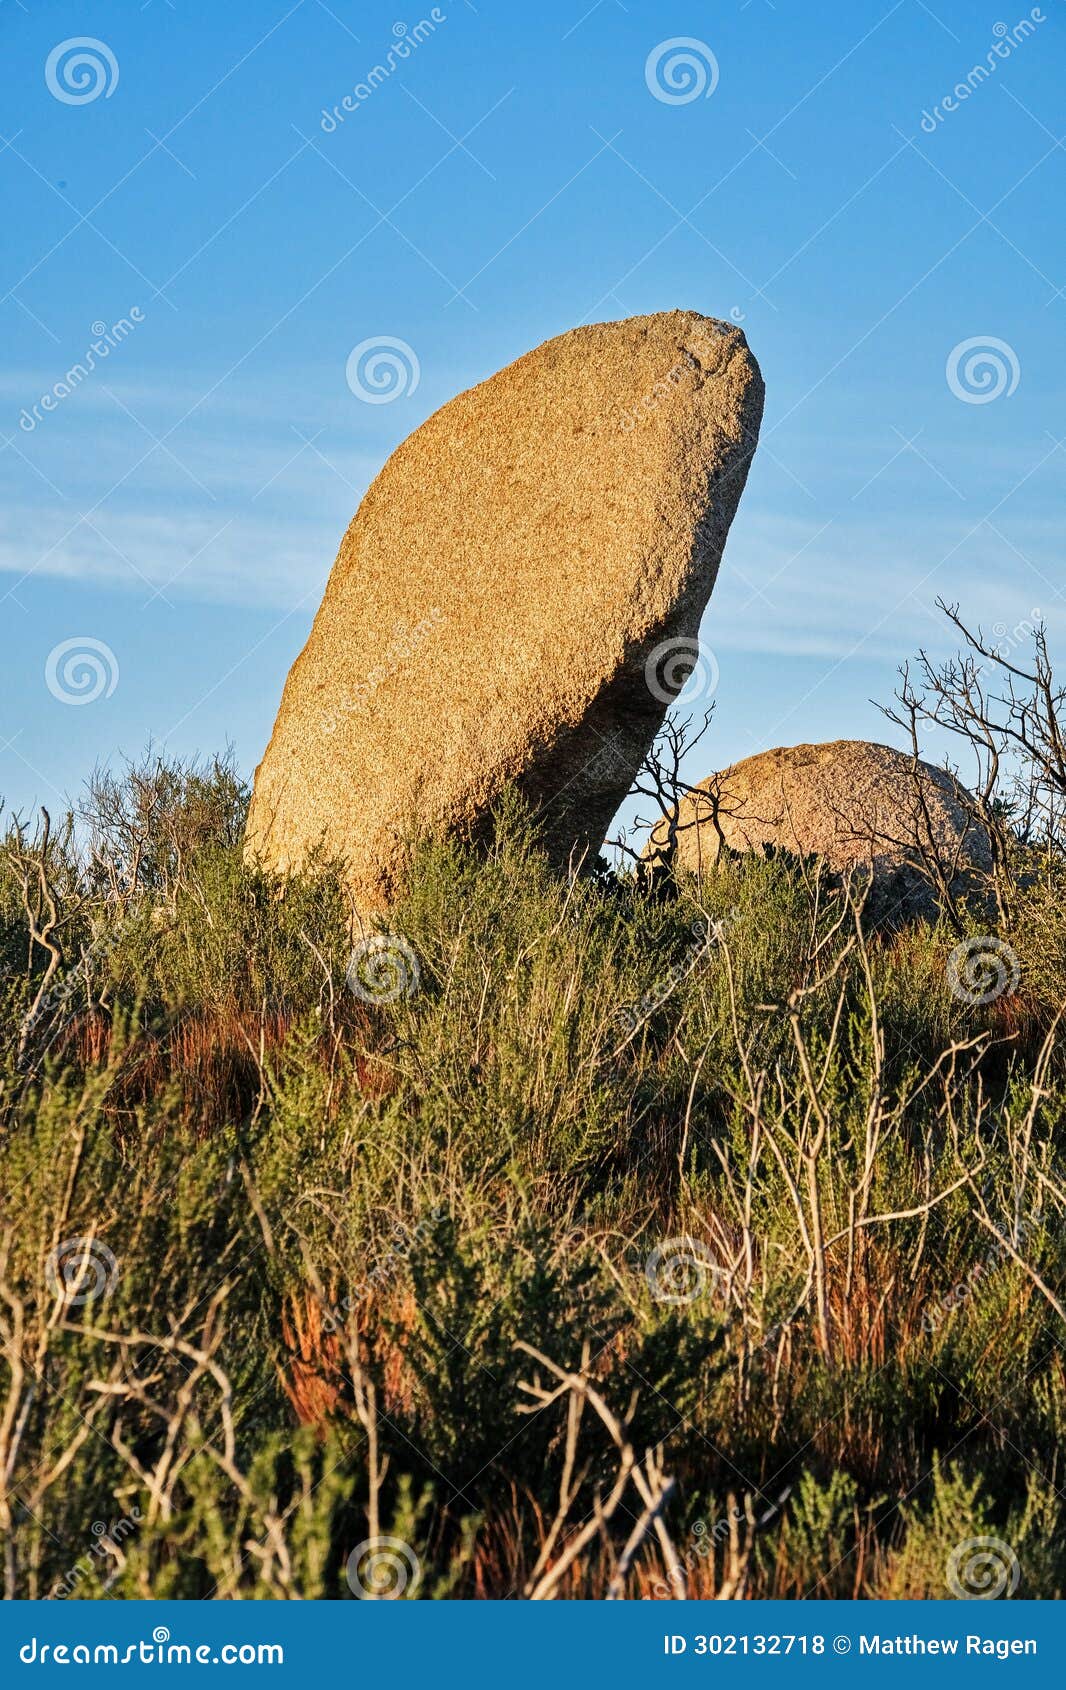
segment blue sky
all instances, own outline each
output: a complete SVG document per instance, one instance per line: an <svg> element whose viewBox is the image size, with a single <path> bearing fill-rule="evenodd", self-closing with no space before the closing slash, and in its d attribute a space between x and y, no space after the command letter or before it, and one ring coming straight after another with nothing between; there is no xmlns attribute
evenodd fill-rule
<svg viewBox="0 0 1066 1690"><path fill-rule="evenodd" d="M61 803L93 766L156 740L181 755L232 746L249 774L267 742L286 672L304 640L341 535L370 479L395 445L442 402L546 338L582 322L684 306L741 321L767 381L764 433L701 635L718 665L715 726L689 778L772 744L892 733L870 700L891 698L895 668L921 645L947 653L937 594L1004 631L1039 609L1061 654L1066 633L1063 556L1066 149L1059 143L1065 36L1061 0L998 11L960 0L853 0L845 6L735 0L714 6L634 0L545 0L535 8L482 0L406 9L338 0L96 0L86 4L1 0L5 64L2 437L0 793L11 807ZM420 373L389 403L364 402L345 381L353 346L392 337L411 347ZM65 703L61 654L89 641L101 669L92 703ZM661 99L674 39L694 40L696 98ZM322 121L423 20L417 43L340 122ZM61 398L53 390L101 333L126 320L106 358ZM84 81L57 48L86 36L97 43ZM988 69L959 100L950 94L976 64ZM991 357L966 378L967 342Z"/></svg>

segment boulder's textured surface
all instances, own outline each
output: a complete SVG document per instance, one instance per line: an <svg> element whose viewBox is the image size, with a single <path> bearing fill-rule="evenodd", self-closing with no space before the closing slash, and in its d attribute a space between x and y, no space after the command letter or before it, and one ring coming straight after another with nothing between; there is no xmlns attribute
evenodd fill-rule
<svg viewBox="0 0 1066 1690"><path fill-rule="evenodd" d="M541 816L545 845L559 866L586 849L594 854L696 652L696 635L757 440L764 391L758 368L738 328L687 311L578 328L547 343L441 408L396 450L370 488L345 535L307 644L289 674L271 741L256 773L247 850L281 873L298 868L317 845L345 857L357 907L366 913L389 902L403 862L403 840L415 829L475 829L505 784L514 781Z"/></svg>
<svg viewBox="0 0 1066 1690"><path fill-rule="evenodd" d="M650 859L667 857L699 876L713 867L723 849L739 852L773 850L820 857L837 873L865 864L872 869L874 910L883 919L935 913L936 900L927 866L937 860L950 884L961 885L967 873L990 866L989 842L983 830L968 822L967 795L950 775L897 750L876 743L842 740L766 751L709 777L683 799L674 817L657 825L645 854Z"/></svg>

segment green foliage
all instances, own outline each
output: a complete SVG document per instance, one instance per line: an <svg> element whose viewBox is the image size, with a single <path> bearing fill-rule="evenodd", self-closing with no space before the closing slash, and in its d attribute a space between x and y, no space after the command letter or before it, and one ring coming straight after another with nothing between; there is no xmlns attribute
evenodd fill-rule
<svg viewBox="0 0 1066 1690"><path fill-rule="evenodd" d="M935 926L869 933L839 889L785 858L736 860L665 899L608 874L567 886L548 873L529 819L511 799L478 851L431 841L414 852L408 891L367 955L369 986L349 988L350 918L335 864L321 863L280 890L240 855L245 795L228 765L174 767L150 758L122 780L94 780L82 829L9 834L0 861L0 951L5 1025L0 1076L0 1509L9 1596L349 1597L348 1557L374 1534L407 1546L405 1597L512 1595L526 1588L556 1512L567 1466L565 1393L534 1411L528 1387L551 1387L537 1354L583 1375L642 1456L653 1449L675 1484L664 1515L694 1594L712 1594L734 1573L754 1596L946 1595L950 1555L969 1536L1002 1537L1022 1567L1018 1595L1053 1596L1063 1586L1061 1505L1054 1487L1066 1416L1059 1352L1065 1267L1062 1061L1053 1020L1066 946L1066 904L1034 884L1009 934L1022 984L1007 997L972 1004L951 991L946 963L960 936ZM606 1423L585 1405L563 1543L611 1491L619 1455ZM602 1542L577 1559L562 1594L603 1595L612 1565ZM56 893L58 963L34 933L38 869ZM666 1569L650 1536L630 1570L628 1592L662 1594ZM373 989L380 960L402 963L397 990Z"/></svg>

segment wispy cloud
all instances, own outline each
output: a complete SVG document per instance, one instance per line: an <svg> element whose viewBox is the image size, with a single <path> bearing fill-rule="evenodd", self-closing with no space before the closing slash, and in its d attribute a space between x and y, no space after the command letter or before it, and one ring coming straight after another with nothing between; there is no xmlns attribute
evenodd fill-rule
<svg viewBox="0 0 1066 1690"><path fill-rule="evenodd" d="M704 636L713 649L835 659L860 651L867 657L899 662L923 644L935 643L940 621L934 608L937 597L961 601L971 619L1011 625L1039 607L1053 629L1066 627L1066 583L1059 568L1056 525L1045 519L996 517L994 528L973 518L910 518L902 507L891 523L852 516L800 519L742 510L704 621Z"/></svg>

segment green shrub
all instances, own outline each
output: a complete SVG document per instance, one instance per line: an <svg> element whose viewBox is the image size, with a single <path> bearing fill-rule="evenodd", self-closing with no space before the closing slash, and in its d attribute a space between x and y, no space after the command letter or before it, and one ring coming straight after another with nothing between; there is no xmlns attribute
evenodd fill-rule
<svg viewBox="0 0 1066 1690"><path fill-rule="evenodd" d="M335 864L278 887L241 859L244 793L227 764L182 768L149 760L122 782L94 783L86 855L74 827L9 835L0 863L0 948L6 1016L0 1075L0 1501L8 1596L349 1596L348 1557L375 1534L407 1545L405 1596L518 1595L559 1566L561 1595L604 1595L642 1502L630 1478L617 1514L563 1565L625 1468L608 1415L637 1462L649 1451L672 1483L660 1517L693 1594L944 1596L947 1560L968 1536L1000 1536L1019 1560L1021 1595L1060 1591L1062 1504L1031 1472L1053 1478L1066 1418L1059 1354L1066 1261L1056 958L1066 925L1043 886L1031 886L1004 941L1017 951L1017 987L983 1004L959 1001L947 971L959 934L937 927L867 932L844 893L785 859L728 861L708 883L653 895L625 876L561 884L545 867L530 819L509 799L479 849L429 842L413 851L409 888L353 974L347 903ZM651 1528L623 1577L628 1594L669 1594L677 1578ZM40 941L39 870L57 895L59 962ZM576 1451L567 1452L574 1393L584 1393Z"/></svg>

